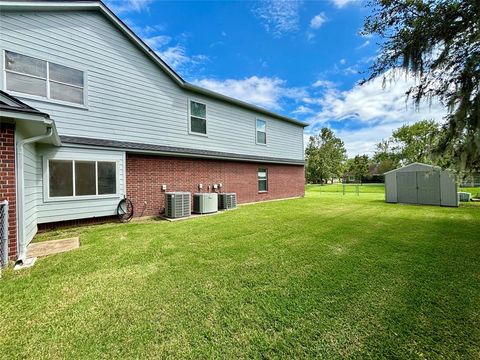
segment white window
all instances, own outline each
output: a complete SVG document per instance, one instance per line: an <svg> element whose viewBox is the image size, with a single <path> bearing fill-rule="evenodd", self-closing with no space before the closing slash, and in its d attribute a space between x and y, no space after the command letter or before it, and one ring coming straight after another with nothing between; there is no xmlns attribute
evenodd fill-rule
<svg viewBox="0 0 480 360"><path fill-rule="evenodd" d="M207 135L207 124L206 105L195 101L190 101L190 133L202 134Z"/></svg>
<svg viewBox="0 0 480 360"><path fill-rule="evenodd" d="M260 119L256 119L256 143L259 144L265 145L266 143L266 121Z"/></svg>
<svg viewBox="0 0 480 360"><path fill-rule="evenodd" d="M112 161L67 160L60 160L50 159L48 162L48 192L50 198L67 197L75 197L105 195L113 195L117 193L117 170L116 162Z"/></svg>
<svg viewBox="0 0 480 360"><path fill-rule="evenodd" d="M84 98L84 72L79 70L13 52L5 51L5 69L6 89L16 92L43 97L49 99L58 100L82 105L85 103Z"/></svg>
<svg viewBox="0 0 480 360"><path fill-rule="evenodd" d="M258 177L258 191L261 192L267 192L268 190L268 173L267 169L258 169L258 173L257 171Z"/></svg>

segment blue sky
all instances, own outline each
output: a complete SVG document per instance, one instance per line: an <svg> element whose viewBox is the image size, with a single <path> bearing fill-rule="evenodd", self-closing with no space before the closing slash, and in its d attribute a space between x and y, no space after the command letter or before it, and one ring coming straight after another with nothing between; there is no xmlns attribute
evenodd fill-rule
<svg viewBox="0 0 480 360"><path fill-rule="evenodd" d="M368 68L378 53L377 39L359 35L363 20L370 11L363 1L347 0L300 1L291 0L261 1L197 1L111 0L106 3L154 50L187 81L312 124L305 131L305 137L317 133L324 126L330 127L344 140L349 156L366 153L372 156L375 143L389 136L392 130L404 124L428 118L440 121L445 112L442 106L435 102L430 106L425 104L416 109L405 101L404 93L413 82L412 78L402 77L383 88L381 77L361 87L356 83L368 74Z"/></svg>

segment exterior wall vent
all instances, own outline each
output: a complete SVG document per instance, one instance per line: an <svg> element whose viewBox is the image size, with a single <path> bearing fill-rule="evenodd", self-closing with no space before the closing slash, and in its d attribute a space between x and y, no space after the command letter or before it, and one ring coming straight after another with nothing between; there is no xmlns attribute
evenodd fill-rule
<svg viewBox="0 0 480 360"><path fill-rule="evenodd" d="M165 216L169 218L175 218L186 217L190 216L191 212L191 194L188 192L166 192L165 195Z"/></svg>
<svg viewBox="0 0 480 360"><path fill-rule="evenodd" d="M195 193L193 196L193 212L198 214L213 213L218 211L218 193Z"/></svg>
<svg viewBox="0 0 480 360"><path fill-rule="evenodd" d="M237 198L236 193L219 193L218 196L218 209L220 210L224 210L233 209L237 207Z"/></svg>

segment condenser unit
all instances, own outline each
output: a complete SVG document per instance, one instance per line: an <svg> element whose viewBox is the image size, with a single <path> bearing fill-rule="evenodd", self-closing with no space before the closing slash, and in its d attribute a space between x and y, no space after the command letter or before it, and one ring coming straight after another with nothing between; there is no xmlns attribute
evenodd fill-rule
<svg viewBox="0 0 480 360"><path fill-rule="evenodd" d="M177 218L186 217L190 216L191 212L191 194L188 192L166 192L165 195L165 216L169 218Z"/></svg>
<svg viewBox="0 0 480 360"><path fill-rule="evenodd" d="M237 204L237 200L236 193L219 193L218 196L218 209L221 210L233 209L236 208Z"/></svg>
<svg viewBox="0 0 480 360"><path fill-rule="evenodd" d="M218 198L217 193L195 193L193 196L193 212L198 214L213 213L218 211Z"/></svg>
<svg viewBox="0 0 480 360"><path fill-rule="evenodd" d="M462 202L467 202L471 201L471 193L467 192L458 192L459 201Z"/></svg>

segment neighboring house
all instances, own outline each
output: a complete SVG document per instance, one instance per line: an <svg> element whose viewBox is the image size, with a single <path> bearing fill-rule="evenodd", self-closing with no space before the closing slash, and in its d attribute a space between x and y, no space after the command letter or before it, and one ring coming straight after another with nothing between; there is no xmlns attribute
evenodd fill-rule
<svg viewBox="0 0 480 360"><path fill-rule="evenodd" d="M354 173L349 171L346 172L343 179L343 182L348 183L381 183L385 180L384 179L383 175L380 170L380 164L370 164L368 170L368 176L364 177L361 179L357 179Z"/></svg>
<svg viewBox="0 0 480 360"><path fill-rule="evenodd" d="M221 191L237 192L239 203L304 196L304 160L303 131L304 123L187 83L165 63L100 1L48 1L44 2L6 1L0 4L0 49L1 53L0 100L0 200L7 198L10 202L10 256L23 260L26 255L26 247L40 226L53 223L114 216L120 199L126 196L134 202L136 216L160 214L164 206L164 184L167 191L199 191L199 184L203 184L203 191L214 191L214 184L222 184Z"/></svg>

